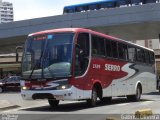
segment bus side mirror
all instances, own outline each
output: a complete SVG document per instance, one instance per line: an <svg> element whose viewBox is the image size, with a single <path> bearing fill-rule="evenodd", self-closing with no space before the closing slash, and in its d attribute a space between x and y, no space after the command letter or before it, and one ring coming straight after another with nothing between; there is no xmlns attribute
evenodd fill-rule
<svg viewBox="0 0 160 120"><path fill-rule="evenodd" d="M16 49L16 62L18 62L19 56L18 51L19 49L23 49L23 46L17 46Z"/></svg>

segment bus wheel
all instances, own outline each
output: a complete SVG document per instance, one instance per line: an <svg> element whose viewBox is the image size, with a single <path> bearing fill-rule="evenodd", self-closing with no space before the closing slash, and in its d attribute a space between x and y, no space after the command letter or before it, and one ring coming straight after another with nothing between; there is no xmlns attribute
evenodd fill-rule
<svg viewBox="0 0 160 120"><path fill-rule="evenodd" d="M49 102L50 107L57 107L59 103L59 100L48 99L48 104Z"/></svg>
<svg viewBox="0 0 160 120"><path fill-rule="evenodd" d="M97 104L97 99L98 95L97 97L97 91L95 87L94 87L92 91L91 97L92 98L87 100L87 104L92 107L96 106Z"/></svg>
<svg viewBox="0 0 160 120"><path fill-rule="evenodd" d="M159 90L159 94L160 92L160 85L159 88L158 87Z"/></svg>
<svg viewBox="0 0 160 120"><path fill-rule="evenodd" d="M142 90L140 86L141 85L138 85L136 90L136 94L134 95L128 95L127 98L129 101L140 101Z"/></svg>
<svg viewBox="0 0 160 120"><path fill-rule="evenodd" d="M142 90L141 92L141 88L138 84L138 86L136 90L135 101L140 101Z"/></svg>
<svg viewBox="0 0 160 120"><path fill-rule="evenodd" d="M0 93L4 92L3 91L2 87L0 87Z"/></svg>

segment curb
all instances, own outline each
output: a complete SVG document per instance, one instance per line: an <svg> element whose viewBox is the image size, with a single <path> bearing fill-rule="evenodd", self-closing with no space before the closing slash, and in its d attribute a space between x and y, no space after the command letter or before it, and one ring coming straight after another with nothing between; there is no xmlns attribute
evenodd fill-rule
<svg viewBox="0 0 160 120"><path fill-rule="evenodd" d="M143 110L139 110L135 112L135 118L142 118L153 115L153 113L151 109L141 109Z"/></svg>
<svg viewBox="0 0 160 120"><path fill-rule="evenodd" d="M106 120L120 120L122 119L111 117L107 117Z"/></svg>

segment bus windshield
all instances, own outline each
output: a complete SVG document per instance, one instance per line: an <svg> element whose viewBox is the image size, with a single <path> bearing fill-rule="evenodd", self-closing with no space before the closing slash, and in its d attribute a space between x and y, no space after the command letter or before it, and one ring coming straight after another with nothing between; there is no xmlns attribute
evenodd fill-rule
<svg viewBox="0 0 160 120"><path fill-rule="evenodd" d="M67 77L71 76L71 69L72 57L73 41L74 33L57 33L55 34L40 35L34 36L28 37L28 38L25 44L25 49L23 54L22 65L22 73L23 79L43 79L52 78Z"/></svg>

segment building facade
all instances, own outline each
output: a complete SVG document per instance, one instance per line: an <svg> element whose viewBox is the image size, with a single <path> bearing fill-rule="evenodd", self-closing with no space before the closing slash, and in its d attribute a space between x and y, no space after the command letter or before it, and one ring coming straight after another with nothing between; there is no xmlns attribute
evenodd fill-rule
<svg viewBox="0 0 160 120"><path fill-rule="evenodd" d="M145 47L155 50L160 49L160 40L158 39L150 39L148 40L136 40L132 41L132 42Z"/></svg>
<svg viewBox="0 0 160 120"><path fill-rule="evenodd" d="M8 2L4 2L1 0L0 1L0 23L4 23L13 22L14 20L13 8L13 4Z"/></svg>

